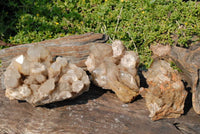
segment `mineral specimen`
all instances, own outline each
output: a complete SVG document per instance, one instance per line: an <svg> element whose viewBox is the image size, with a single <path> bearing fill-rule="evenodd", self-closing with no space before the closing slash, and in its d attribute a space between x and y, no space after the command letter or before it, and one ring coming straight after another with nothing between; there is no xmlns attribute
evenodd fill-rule
<svg viewBox="0 0 200 134"><path fill-rule="evenodd" d="M6 96L10 99L25 100L33 105L41 105L53 102L58 101L64 100L69 98L73 98L79 95L88 90L90 82L88 77L85 71L73 64L68 62L65 58L57 57L54 62L53 59L49 51L44 47L40 45L34 45L27 50L27 54L18 56L13 59L11 63L7 68L4 74L5 77L4 81L6 89Z"/></svg>
<svg viewBox="0 0 200 134"><path fill-rule="evenodd" d="M148 71L143 73L146 79L149 86L148 88L141 88L140 90L140 94L145 98L146 104L150 112L149 118L150 116L152 120L157 120L163 118L176 118L180 116L184 112L183 107L184 109L184 103L187 95L187 91L185 91L184 86L181 80L181 76L179 75L178 71L173 69L167 61L155 59Z"/></svg>
<svg viewBox="0 0 200 134"><path fill-rule="evenodd" d="M126 51L124 46L123 46L122 42L117 40L113 42L111 46L104 44L99 45L95 45L90 48L90 54L88 58L85 63L87 67L87 68L91 74L93 82L97 85L105 89L110 89L114 91L120 100L126 103L131 102L139 93L139 77L137 74L137 69L139 62L139 58L138 54L133 51Z"/></svg>
<svg viewBox="0 0 200 134"><path fill-rule="evenodd" d="M168 58L171 58L174 62L182 71L183 76L183 80L187 82L192 89L192 101L193 107L196 113L199 114L200 114L200 73L200 44L197 44L192 46L188 49L175 46L169 47L171 46L168 46L159 45L153 46L152 44L151 49L156 56L159 50L162 54L158 56L160 56Z"/></svg>

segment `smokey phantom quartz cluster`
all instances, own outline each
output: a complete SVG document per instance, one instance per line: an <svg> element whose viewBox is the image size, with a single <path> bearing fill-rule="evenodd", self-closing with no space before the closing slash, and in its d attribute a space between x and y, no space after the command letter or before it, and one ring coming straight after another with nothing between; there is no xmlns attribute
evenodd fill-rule
<svg viewBox="0 0 200 134"><path fill-rule="evenodd" d="M137 74L137 70L139 62L139 57L137 53L133 51L126 51L124 46L121 41L117 40L112 43L112 46L105 44L97 45L93 45L90 49L90 54L85 63L87 67L87 68L91 74L93 82L97 85L105 89L110 89L115 92L119 99L124 102L127 103L132 101L139 93L139 77Z"/></svg>
<svg viewBox="0 0 200 134"><path fill-rule="evenodd" d="M184 87L182 80L181 82L181 77L177 70L174 70L167 61L156 59L155 59L149 70L147 72L143 72L149 86L148 88L141 88L140 90L140 94L145 98L146 102L146 104L150 112L149 118L150 116L152 120L157 120L163 118L176 118L183 114L184 110L184 105L187 94L187 92Z"/></svg>
<svg viewBox="0 0 200 134"><path fill-rule="evenodd" d="M88 77L85 71L73 64L68 62L65 58L57 57L55 61L51 60L53 59L49 51L44 47L40 45L35 45L30 47L29 48L26 54L14 58L11 63L7 68L4 74L5 78L4 81L6 89L6 96L10 99L25 100L31 104L36 106L37 105L41 105L53 102L58 101L64 100L69 98L73 98L79 95L88 90L90 82Z"/></svg>

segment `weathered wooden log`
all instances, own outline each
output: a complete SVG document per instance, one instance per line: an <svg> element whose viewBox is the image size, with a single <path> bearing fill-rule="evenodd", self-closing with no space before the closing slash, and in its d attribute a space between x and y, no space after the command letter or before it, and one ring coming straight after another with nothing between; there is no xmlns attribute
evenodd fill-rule
<svg viewBox="0 0 200 134"><path fill-rule="evenodd" d="M183 116L179 119L163 120L152 122L148 116L148 110L146 109L144 100L139 100L133 103L127 104L123 104L114 94L98 88L98 87L91 86L90 90L78 98L73 100L69 100L57 103L47 105L46 107L33 107L29 104L25 102L11 101L4 97L4 90L0 90L0 133L5 134L26 134L30 133L39 134L66 134L64 133L75 134L79 133L82 134L104 134L132 134L136 133L147 134L168 134L191 133L189 132L197 133L200 128L200 117L195 114L193 110L190 111L187 116Z"/></svg>
<svg viewBox="0 0 200 134"><path fill-rule="evenodd" d="M65 57L68 59L72 62L76 63L78 66L83 67L86 65L82 62L87 58L89 52L88 48L92 45L94 45L91 43L103 43L107 41L107 36L103 34L88 33L88 34L79 35L63 37L61 38L43 41L42 42L34 43L19 45L12 47L6 49L0 50L0 59L2 63L2 67L4 68L7 67L10 62L10 60L14 57L18 55L23 54L26 52L27 48L31 46L36 44L43 45L48 48L52 55L56 56L58 56L56 55Z"/></svg>
<svg viewBox="0 0 200 134"><path fill-rule="evenodd" d="M22 102L15 100L10 101L9 99L5 97L5 91L0 88L0 134L50 134L78 134L76 133L85 134L100 134L104 133L109 134L131 134L136 133L161 134L196 133L200 132L200 117L191 109L184 115L177 119L161 120L154 122L148 117L149 112L145 106L145 102L144 99L139 99L133 103L127 104L122 103L114 94L106 90L101 89L92 85L88 92L83 94L76 99L53 103L42 107L34 107L26 102ZM100 44L106 41L106 36L101 34L87 34L85 35L66 37L59 39L42 42L38 44L48 45L47 46L55 57L57 55L79 60L74 62L79 66L84 67L84 60L87 58L89 47L94 44L98 43ZM0 58L2 61L1 71L3 71L7 66L12 58L17 55L23 54L29 46L34 44L28 44L9 48L0 51ZM54 42L54 45L49 42ZM144 84L144 81L140 82Z"/></svg>
<svg viewBox="0 0 200 134"><path fill-rule="evenodd" d="M28 47L29 47L36 44L43 45L49 49L49 50L53 56L61 56L67 58L70 62L75 64L80 67L84 68L85 67L85 63L84 63L86 59L89 54L89 48L93 45L98 43L99 44L106 42L108 38L107 36L103 34L87 33L87 34L71 36L64 37L56 39L43 41L42 42L34 43L29 44L19 45L1 50L0 51L0 58L2 66L1 65L0 73L2 78L1 79L1 88L3 85L3 78L2 74L5 69L10 63L12 58L18 55L25 54L26 51Z"/></svg>

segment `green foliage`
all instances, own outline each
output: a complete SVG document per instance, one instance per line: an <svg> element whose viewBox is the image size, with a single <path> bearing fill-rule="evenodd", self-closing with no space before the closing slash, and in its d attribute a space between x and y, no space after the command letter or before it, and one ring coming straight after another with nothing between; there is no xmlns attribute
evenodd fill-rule
<svg viewBox="0 0 200 134"><path fill-rule="evenodd" d="M177 66L174 62L172 62L171 60L170 65L173 69L178 71L179 72L184 72L178 67Z"/></svg>
<svg viewBox="0 0 200 134"><path fill-rule="evenodd" d="M128 49L134 50L138 52L141 59L141 63L148 67L152 61L150 58L151 52L148 47L152 44L160 43L172 45L177 44L184 47L188 47L188 43L193 35L200 37L200 4L195 1L190 1L184 2L181 0L110 0L44 0L7 0L0 4L3 9L0 16L1 21L0 26L0 38L12 44L19 44L43 41L41 40L56 38L68 35L81 34L88 32L104 33L110 36L110 41L117 39L122 40Z"/></svg>

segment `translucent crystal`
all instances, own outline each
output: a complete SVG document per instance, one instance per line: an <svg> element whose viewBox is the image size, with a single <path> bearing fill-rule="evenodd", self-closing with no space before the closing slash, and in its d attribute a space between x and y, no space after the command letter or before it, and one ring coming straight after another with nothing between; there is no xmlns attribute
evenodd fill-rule
<svg viewBox="0 0 200 134"><path fill-rule="evenodd" d="M36 45L29 48L26 55L21 55L14 58L9 66L6 70L4 74L5 78L4 81L6 88L6 96L10 99L25 100L33 105L41 105L70 98L73 98L79 95L88 90L90 83L89 79L86 73L80 68L73 64L69 63L65 58L57 57L55 62L52 62L52 57L49 51L43 46Z"/></svg>
<svg viewBox="0 0 200 134"><path fill-rule="evenodd" d="M29 75L30 73L30 66L31 64L29 60L26 60L28 59L24 57L23 64L22 62L20 69L19 67L19 72L24 75Z"/></svg>
<svg viewBox="0 0 200 134"><path fill-rule="evenodd" d="M150 116L152 120L156 120L164 118L176 118L183 114L184 103L187 95L187 91L185 91L183 83L181 80L181 77L177 70L173 70L169 63L163 60L160 60L156 59L151 66L147 72L143 72L149 86L148 88L141 88L140 90L140 94L145 98L146 102L146 104L150 112L149 118Z"/></svg>
<svg viewBox="0 0 200 134"><path fill-rule="evenodd" d="M50 54L48 50L44 47L40 45L35 45L31 47L27 50L27 54L29 58L33 61L38 61L45 60L49 55L50 57Z"/></svg>
<svg viewBox="0 0 200 134"><path fill-rule="evenodd" d="M124 67L130 69L128 68L132 69L136 68L136 67L139 63L139 58L138 54L133 51L126 51L122 58L121 59L120 64Z"/></svg>
<svg viewBox="0 0 200 134"><path fill-rule="evenodd" d="M43 63L36 62L35 62L31 63L30 73L31 72L33 74L38 74L43 73L46 69L45 65L41 64Z"/></svg>
<svg viewBox="0 0 200 134"><path fill-rule="evenodd" d="M19 86L20 82L20 80L21 76L17 69L11 67L7 67L9 68L5 71L4 75L8 77L5 77L4 81L6 89L7 88L15 88Z"/></svg>
<svg viewBox="0 0 200 134"><path fill-rule="evenodd" d="M138 54L132 51L126 51L121 41L117 40L119 41L114 41L111 46L105 44L97 45L93 45L90 49L90 54L88 58L85 63L89 72L91 73L93 82L97 85L105 89L110 89L114 91L120 100L126 103L132 101L139 93L139 78L137 74L137 69L139 62L139 58Z"/></svg>
<svg viewBox="0 0 200 134"><path fill-rule="evenodd" d="M24 56L23 55L19 55L21 56L17 57L15 61L20 64L23 64L24 60Z"/></svg>
<svg viewBox="0 0 200 134"><path fill-rule="evenodd" d="M118 57L122 56L124 54L125 50L125 48L121 41L117 40L113 42L112 45L113 53L113 57L117 58Z"/></svg>

